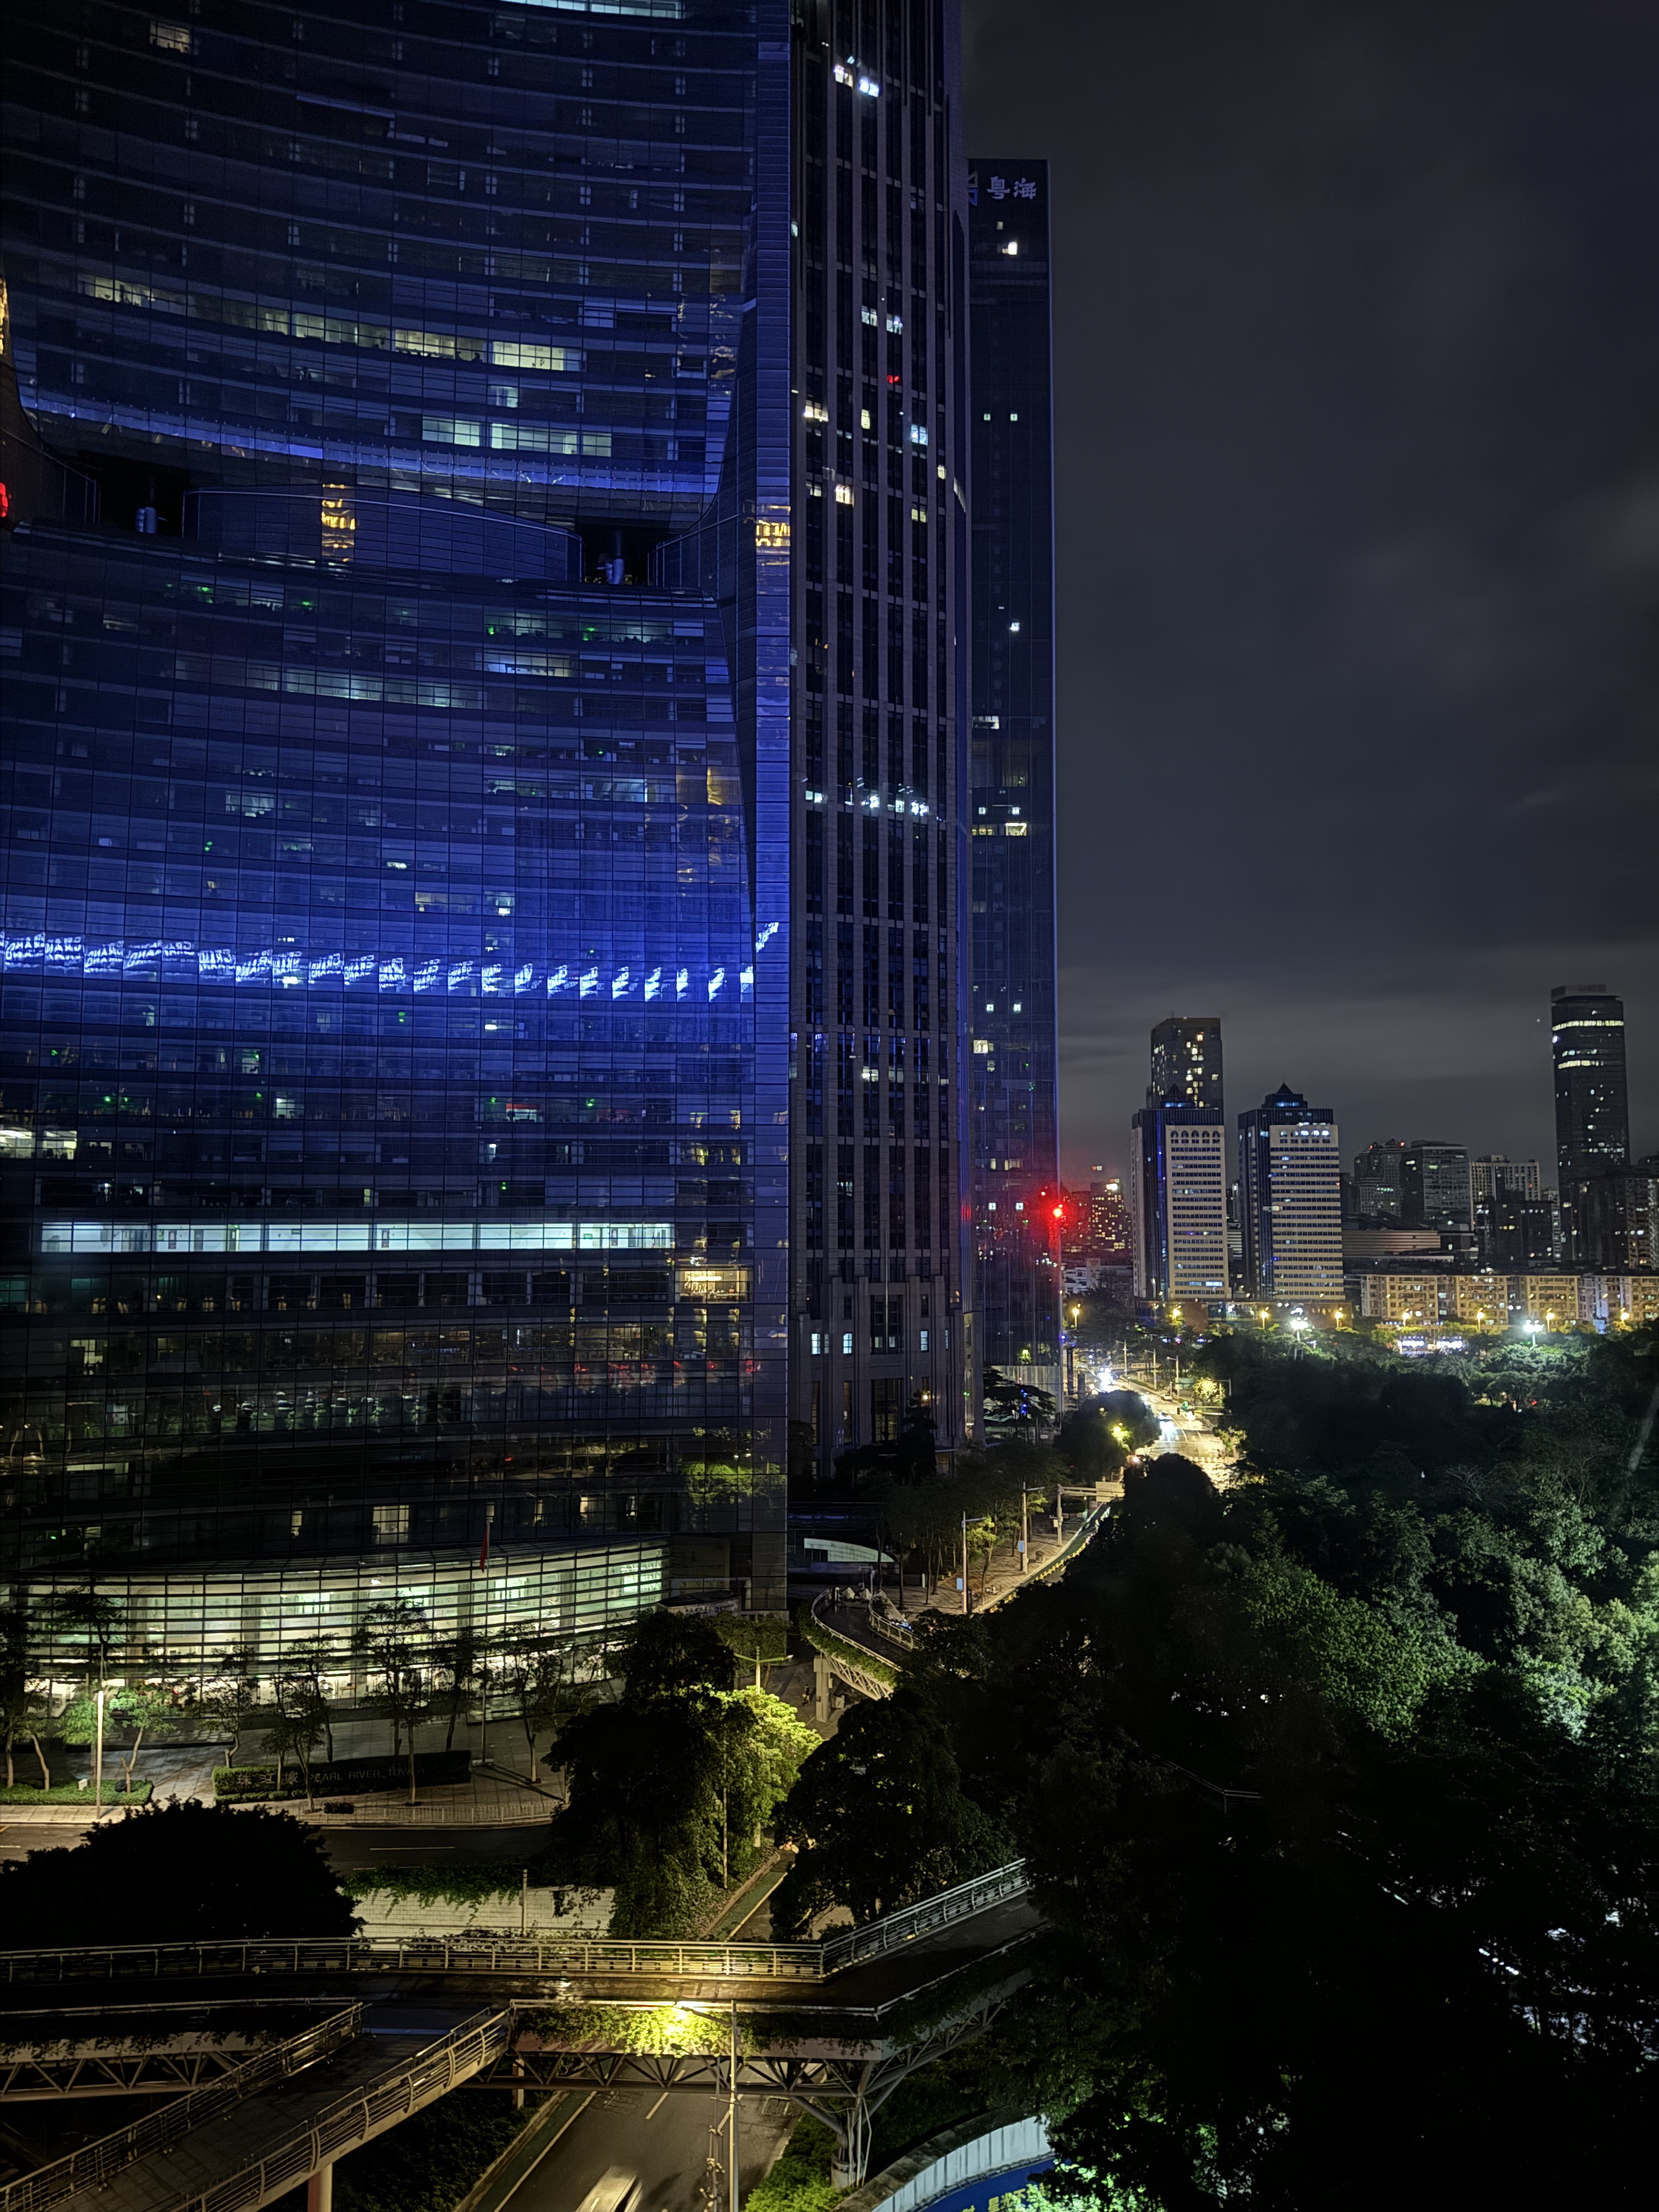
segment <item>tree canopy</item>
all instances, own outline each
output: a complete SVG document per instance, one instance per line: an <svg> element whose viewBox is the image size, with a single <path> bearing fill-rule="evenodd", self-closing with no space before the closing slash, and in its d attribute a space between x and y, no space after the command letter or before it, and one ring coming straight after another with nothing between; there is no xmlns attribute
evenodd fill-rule
<svg viewBox="0 0 1659 2212"><path fill-rule="evenodd" d="M544 1863L555 1880L616 1889L611 1929L618 1935L685 1935L702 1922L722 1889L756 1866L773 1814L818 1738L781 1701L758 1687L732 1691L732 1649L709 1622L659 1612L641 1617L617 1656L621 1698L575 1716L562 1728L551 1758L570 1776L570 1803L555 1820Z"/></svg>
<svg viewBox="0 0 1659 2212"><path fill-rule="evenodd" d="M52 1948L246 1937L350 1935L356 1927L350 1902L339 1887L317 1832L285 1814L185 1802L141 1808L95 1826L76 1847L38 1850L20 1860L0 1863L0 1921L16 1947Z"/></svg>
<svg viewBox="0 0 1659 2212"><path fill-rule="evenodd" d="M1127 1468L1123 1504L1068 1573L969 1622L939 1621L890 1700L861 1707L808 1763L781 1818L801 1852L779 1900L797 1923L833 1899L864 1917L1018 1850L1030 1860L1049 1931L1030 1948L1030 1978L997 2021L994 2060L1006 2096L1049 2114L1066 2189L1141 2212L1183 2212L1237 2200L1294 2208L1449 2201L1454 2175L1478 2202L1635 2201L1656 2099L1651 2031L1659 1976L1659 1467L1643 1418L1659 1388L1653 1333L1585 1345L1550 1369L1297 1358L1237 1337L1205 1348L1211 1370L1229 1379L1243 1466L1227 1492L1180 1457Z"/></svg>

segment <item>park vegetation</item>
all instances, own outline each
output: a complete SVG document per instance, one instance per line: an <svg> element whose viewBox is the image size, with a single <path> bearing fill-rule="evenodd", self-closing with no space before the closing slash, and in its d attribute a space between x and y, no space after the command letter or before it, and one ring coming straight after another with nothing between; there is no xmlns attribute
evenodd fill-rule
<svg viewBox="0 0 1659 2212"><path fill-rule="evenodd" d="M48 1949L246 1938L350 1936L356 1924L350 1901L337 1879L319 1833L288 1814L259 1809L236 1810L189 1801L137 1809L94 1826L73 1847L33 1850L22 1859L0 1862L0 1919L12 1948Z"/></svg>
<svg viewBox="0 0 1659 2212"><path fill-rule="evenodd" d="M1030 1978L999 2013L984 2051L986 2098L1049 2115L1063 2193L1141 2212L1193 2212L1232 2201L1286 2208L1462 2202L1638 2201L1656 2101L1653 2020L1659 1991L1659 1354L1652 1331L1530 1352L1503 1345L1469 1362L1410 1363L1364 1343L1304 1352L1222 1333L1196 1349L1200 1386L1225 1396L1242 1461L1225 1491L1174 1455L1127 1467L1122 1504L1066 1574L994 1612L928 1625L890 1698L858 1706L805 1767L779 1818L799 1854L774 1905L780 1933L837 1902L862 1921L1018 1854L1027 1857L1047 1927L1021 1954Z"/></svg>
<svg viewBox="0 0 1659 2212"><path fill-rule="evenodd" d="M685 1936L704 1923L723 1893L753 1872L770 1844L773 1817L819 1739L782 1700L752 1685L733 1689L733 1648L710 1621L664 1612L643 1616L613 1659L620 1695L569 1720L549 1755L568 1776L569 1803L555 1820L542 1864L544 1879L573 1886L615 1889L611 1932L621 1936Z"/></svg>

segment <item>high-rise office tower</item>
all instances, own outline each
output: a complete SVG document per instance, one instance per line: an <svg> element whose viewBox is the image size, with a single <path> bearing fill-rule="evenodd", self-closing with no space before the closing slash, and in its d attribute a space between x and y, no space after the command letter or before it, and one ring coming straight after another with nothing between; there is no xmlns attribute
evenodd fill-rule
<svg viewBox="0 0 1659 2212"><path fill-rule="evenodd" d="M968 683L967 185L959 148L955 8L929 0L816 0L797 9L795 410L798 426L795 581L800 670L796 690L798 939L793 1008L793 1415L823 1475L840 1448L892 1437L911 1399L926 1400L942 1446L960 1444L975 1417L963 1353L973 1285L967 1212L965 720ZM789 36L781 8L762 40Z"/></svg>
<svg viewBox="0 0 1659 2212"><path fill-rule="evenodd" d="M322 0L276 14L204 0L173 21L114 0L64 13L23 0L9 14L10 274L24 441L46 443L6 550L6 587L23 643L9 766L3 1060L8 1580L27 1595L94 1577L143 1647L196 1668L235 1650L264 1671L285 1633L347 1632L369 1590L418 1602L436 1626L580 1628L618 1622L671 1589L742 1582L756 1603L782 1602L788 1419L824 1458L926 1398L948 1443L963 1433L963 866L965 173L951 137L956 59L949 9L644 0L635 8Z"/></svg>
<svg viewBox="0 0 1659 2212"><path fill-rule="evenodd" d="M1558 1169L1564 1196L1570 1181L1605 1164L1628 1158L1629 1136L1623 1002L1601 984L1556 987L1551 993L1551 1024L1554 1077Z"/></svg>
<svg viewBox="0 0 1659 2212"><path fill-rule="evenodd" d="M1226 1298L1230 1286L1225 1151L1221 1085L1221 1038L1218 1018L1170 1017L1153 1029L1147 1104L1132 1118L1129 1201L1138 1296L1146 1298Z"/></svg>
<svg viewBox="0 0 1659 2212"><path fill-rule="evenodd" d="M1282 1085L1258 1107L1238 1116L1240 1206L1247 1286L1252 1297L1285 1301L1339 1299L1343 1279L1338 1132L1332 1109L1315 1108L1287 1085Z"/></svg>
<svg viewBox="0 0 1659 2212"><path fill-rule="evenodd" d="M1148 1103L1184 1104L1222 1111L1224 1094L1221 1026L1218 1017L1182 1018L1171 1015L1154 1027L1152 1033L1152 1069Z"/></svg>
<svg viewBox="0 0 1659 2212"><path fill-rule="evenodd" d="M1629 1158L1629 1129L1623 1002L1601 983L1556 987L1551 993L1551 1026L1554 1080L1558 1174L1563 1239L1568 1259L1585 1265L1588 1249L1577 1194L1579 1182Z"/></svg>
<svg viewBox="0 0 1659 2212"><path fill-rule="evenodd" d="M978 1343L982 1362L1054 1389L1058 1376L1060 1282L1050 1198L1058 1185L1054 808L1052 447L1048 171L1044 162L979 158L969 168L973 486L973 599L971 787L972 1069L970 1112Z"/></svg>
<svg viewBox="0 0 1659 2212"><path fill-rule="evenodd" d="M1353 1209L1357 1219L1378 1224L1401 1220L1404 1199L1404 1158L1407 1148L1402 1139L1375 1140L1363 1152L1355 1156L1353 1166Z"/></svg>
<svg viewBox="0 0 1659 2212"><path fill-rule="evenodd" d="M1403 1224L1448 1230L1469 1227L1471 1219L1471 1186L1468 1149L1437 1139L1412 1139L1400 1157L1401 1193L1401 1218Z"/></svg>

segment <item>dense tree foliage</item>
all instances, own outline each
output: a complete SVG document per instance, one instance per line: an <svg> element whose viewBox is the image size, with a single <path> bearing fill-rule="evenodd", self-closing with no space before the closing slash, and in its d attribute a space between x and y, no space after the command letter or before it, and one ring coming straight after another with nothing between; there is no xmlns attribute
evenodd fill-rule
<svg viewBox="0 0 1659 2212"><path fill-rule="evenodd" d="M995 2056L1009 2093L1051 2114L1073 2185L1106 2201L1180 2212L1238 2199L1291 2208L1450 2202L1473 2172L1478 2202L1545 2203L1589 2189L1613 2205L1648 2194L1640 2150L1656 2113L1654 2019L1659 1989L1659 1477L1650 1415L1659 1397L1659 1356L1651 1334L1460 1370L1377 1358L1295 1358L1238 1337L1205 1348L1243 1441L1243 1473L1224 1493L1176 1457L1127 1470L1123 1507L1066 1577L969 1623L940 1623L891 1701L864 1709L807 1766L783 1817L804 1844L790 1887L803 1909L834 1895L866 1912L1018 1848L1030 1857L1050 1931L1032 1948L1033 1978L998 2022ZM939 1811L906 1857L912 1815L896 1778L911 1760Z"/></svg>
<svg viewBox="0 0 1659 2212"><path fill-rule="evenodd" d="M0 1921L13 1948L50 1948L248 1937L351 1935L356 1926L351 1903L340 1888L317 1832L284 1814L187 1802L138 1809L94 1827L77 1846L35 1851L24 1859L0 1863Z"/></svg>
<svg viewBox="0 0 1659 2212"><path fill-rule="evenodd" d="M787 1796L817 1738L781 1701L757 1687L732 1691L732 1650L709 1622L659 1613L642 1617L620 1653L621 1698L579 1714L563 1727L548 1759L570 1776L570 1802L554 1821L542 1866L550 1880L615 1889L611 1932L637 1936L687 1934L702 1922L721 1890L754 1869L777 1804Z"/></svg>

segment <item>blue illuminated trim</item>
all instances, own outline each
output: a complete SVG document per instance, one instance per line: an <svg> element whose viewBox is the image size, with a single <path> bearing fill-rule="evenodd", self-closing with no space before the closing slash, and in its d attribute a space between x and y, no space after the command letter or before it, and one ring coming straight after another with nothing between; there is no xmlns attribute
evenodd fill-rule
<svg viewBox="0 0 1659 2212"><path fill-rule="evenodd" d="M418 964L401 955L331 953L313 956L289 948L240 955L226 948L199 947L187 940L88 944L81 937L35 933L0 940L5 971L40 972L105 980L125 978L224 985L347 989L366 986L383 993L434 992L466 996L539 994L617 1000L635 997L667 1002L666 965L645 971L643 963L625 964L609 971L566 963L551 968L501 960L428 960ZM706 1004L722 995L732 973L723 963L699 972L682 966L672 969L674 1003ZM752 964L736 969L740 997L750 995L756 975ZM769 943L779 926L772 922L757 933L757 950Z"/></svg>

